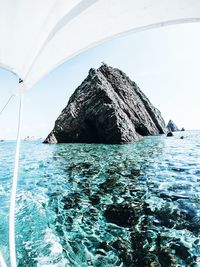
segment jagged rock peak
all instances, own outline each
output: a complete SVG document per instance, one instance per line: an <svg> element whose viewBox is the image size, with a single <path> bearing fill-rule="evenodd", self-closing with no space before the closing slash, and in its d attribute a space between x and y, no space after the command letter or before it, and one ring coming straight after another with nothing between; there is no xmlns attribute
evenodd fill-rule
<svg viewBox="0 0 200 267"><path fill-rule="evenodd" d="M172 132L179 131L179 129L175 123L171 120L170 119L167 125L167 129Z"/></svg>
<svg viewBox="0 0 200 267"><path fill-rule="evenodd" d="M79 142L84 143L126 143L136 141L142 138L142 136L160 134L165 133L166 126L160 112L153 106L149 100L139 88L125 73L118 69L109 66L104 63L97 69L91 68L87 77L75 91L70 98L68 103L56 121L54 128L44 142L47 143Z"/></svg>

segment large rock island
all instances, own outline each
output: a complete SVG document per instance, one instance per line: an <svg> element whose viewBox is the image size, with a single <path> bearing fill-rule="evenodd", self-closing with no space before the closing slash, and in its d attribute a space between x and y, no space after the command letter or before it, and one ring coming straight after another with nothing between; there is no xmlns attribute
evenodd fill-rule
<svg viewBox="0 0 200 267"><path fill-rule="evenodd" d="M68 103L56 121L53 129L44 142L45 143L108 143L112 144L127 143L139 140L142 136L162 134L166 131L165 123L159 110L154 107L149 100L134 82L124 73L120 70L103 64L97 69L90 69L88 76L76 90L70 98Z"/></svg>

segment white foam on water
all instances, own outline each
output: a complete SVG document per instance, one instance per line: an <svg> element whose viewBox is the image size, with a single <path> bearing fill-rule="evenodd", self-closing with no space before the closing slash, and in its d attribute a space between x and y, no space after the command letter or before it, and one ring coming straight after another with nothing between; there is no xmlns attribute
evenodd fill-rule
<svg viewBox="0 0 200 267"><path fill-rule="evenodd" d="M62 251L63 253L63 248L61 244L60 245L60 240L58 236L56 236L50 228L46 228L45 231L44 238L44 242L48 248L50 253L49 254L48 256L42 256L37 258L37 267L64 267L69 265L69 261L67 259L63 258ZM53 262L56 261L58 262Z"/></svg>
<svg viewBox="0 0 200 267"><path fill-rule="evenodd" d="M63 249L59 242L59 238L54 234L53 233L51 229L46 229L45 237L43 238L45 238L45 242L49 243L50 245L51 243L50 251L51 249L51 253L55 255L56 253L56 255L62 253Z"/></svg>

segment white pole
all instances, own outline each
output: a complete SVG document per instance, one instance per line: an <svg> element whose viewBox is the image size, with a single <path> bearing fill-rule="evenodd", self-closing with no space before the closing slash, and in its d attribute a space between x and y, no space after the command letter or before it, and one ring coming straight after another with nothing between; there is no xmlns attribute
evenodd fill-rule
<svg viewBox="0 0 200 267"><path fill-rule="evenodd" d="M16 258L16 254L15 235L15 212L16 198L17 184L19 168L19 156L21 137L21 127L22 119L23 99L23 93L20 93L20 103L19 112L18 125L17 140L15 156L14 171L13 177L11 194L10 205L9 225L9 239L10 257L10 261L11 267L17 267Z"/></svg>
<svg viewBox="0 0 200 267"><path fill-rule="evenodd" d="M0 251L0 267L7 267L7 266L3 257Z"/></svg>

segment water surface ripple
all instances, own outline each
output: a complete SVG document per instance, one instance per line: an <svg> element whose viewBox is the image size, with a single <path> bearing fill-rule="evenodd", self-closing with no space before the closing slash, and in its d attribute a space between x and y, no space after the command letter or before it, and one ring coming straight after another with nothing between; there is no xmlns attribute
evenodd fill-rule
<svg viewBox="0 0 200 267"><path fill-rule="evenodd" d="M17 196L16 225L16 234L18 267L51 267L78 266L82 267L93 266L99 267L114 266L142 267L149 266L191 266L200 267L200 131L177 132L174 137L167 138L163 136L146 137L141 141L133 144L123 145L66 144L52 145L45 145L38 142L22 142L20 173ZM11 142L0 142L0 249L8 261L8 212L15 143ZM180 139L180 135L184 135L185 139Z"/></svg>

